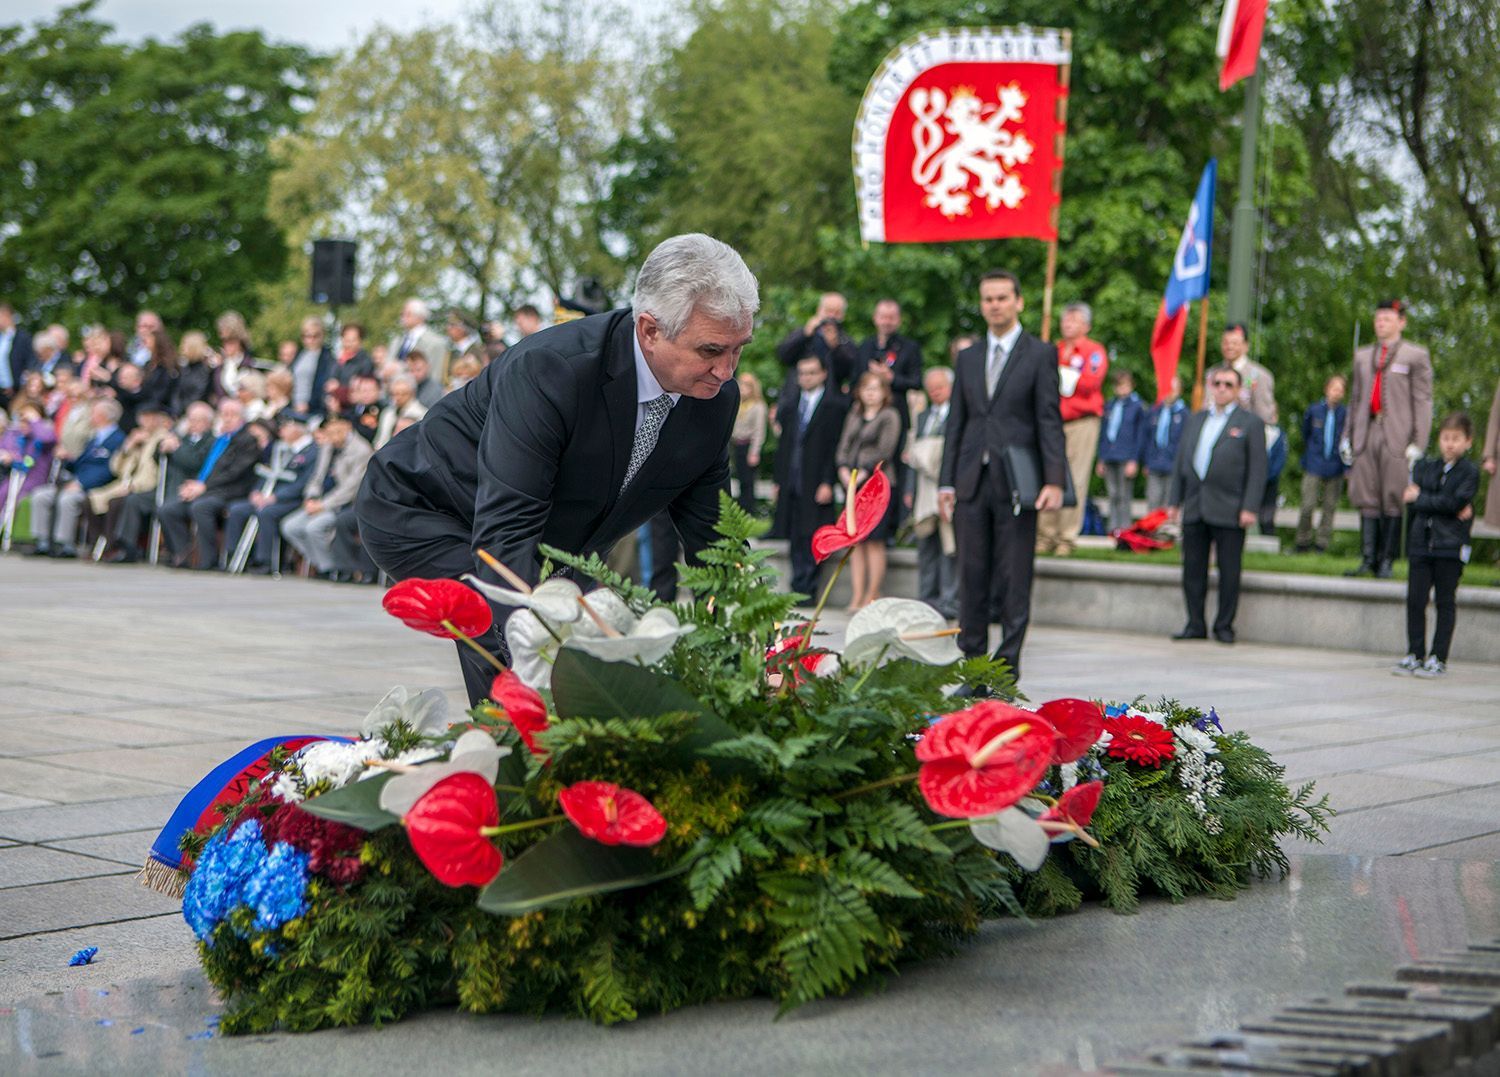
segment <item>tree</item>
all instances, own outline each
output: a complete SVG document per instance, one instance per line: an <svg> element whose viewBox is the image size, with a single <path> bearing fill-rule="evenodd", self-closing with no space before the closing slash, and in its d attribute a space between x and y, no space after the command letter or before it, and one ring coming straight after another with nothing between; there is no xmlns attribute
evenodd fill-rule
<svg viewBox="0 0 1500 1077"><path fill-rule="evenodd" d="M124 326L143 305L159 310L169 326L206 326L227 307L254 315L256 284L280 273L286 256L282 232L265 217L272 166L268 142L297 122L300 94L316 60L303 48L270 44L257 32L216 33L206 25L193 26L174 41L125 45L111 40L112 27L91 17L94 1L62 9L51 22L0 28L0 291L32 321L89 320Z"/></svg>
<svg viewBox="0 0 1500 1077"><path fill-rule="evenodd" d="M481 319L545 286L562 296L580 276L593 276L609 287L620 281L620 269L600 240L589 208L603 195L605 152L627 121L632 87L624 64L604 47L613 22L608 12L585 18L572 6L551 2L533 16L516 4L496 4L472 14L461 24L432 26L405 34L380 26L330 67L303 129L277 143L276 156L286 167L273 184L272 213L301 246L314 236L339 235L359 240L365 295L354 313L373 325L394 321L394 310L405 295L431 296L471 307ZM306 256L294 256L284 280L266 293L278 327L295 320L305 309Z"/></svg>

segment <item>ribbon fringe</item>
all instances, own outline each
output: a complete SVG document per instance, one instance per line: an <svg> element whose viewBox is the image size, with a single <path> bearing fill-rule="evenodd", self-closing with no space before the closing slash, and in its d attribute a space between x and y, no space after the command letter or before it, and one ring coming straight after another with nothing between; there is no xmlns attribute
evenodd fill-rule
<svg viewBox="0 0 1500 1077"><path fill-rule="evenodd" d="M153 857L149 857L136 877L137 882L149 889L175 899L181 899L185 891L188 874Z"/></svg>

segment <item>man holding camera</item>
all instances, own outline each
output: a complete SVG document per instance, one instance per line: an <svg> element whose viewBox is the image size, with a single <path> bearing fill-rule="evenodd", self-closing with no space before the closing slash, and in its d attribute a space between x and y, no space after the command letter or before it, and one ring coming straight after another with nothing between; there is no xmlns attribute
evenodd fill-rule
<svg viewBox="0 0 1500 1077"><path fill-rule="evenodd" d="M827 373L827 389L840 395L846 394L856 366L856 349L854 341L844 332L843 325L847 311L847 300L838 292L826 292L820 298L817 311L801 329L792 329L776 348L777 355L787 371L782 390L785 394L797 389L797 362L806 355L819 358Z"/></svg>

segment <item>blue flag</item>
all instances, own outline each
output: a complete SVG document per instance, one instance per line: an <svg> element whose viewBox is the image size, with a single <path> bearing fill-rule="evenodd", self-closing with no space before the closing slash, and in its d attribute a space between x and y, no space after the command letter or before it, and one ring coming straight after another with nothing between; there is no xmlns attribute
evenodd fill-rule
<svg viewBox="0 0 1500 1077"><path fill-rule="evenodd" d="M1211 158L1205 168L1177 248L1164 296L1168 316L1175 315L1183 305L1206 296L1209 289L1216 160Z"/></svg>

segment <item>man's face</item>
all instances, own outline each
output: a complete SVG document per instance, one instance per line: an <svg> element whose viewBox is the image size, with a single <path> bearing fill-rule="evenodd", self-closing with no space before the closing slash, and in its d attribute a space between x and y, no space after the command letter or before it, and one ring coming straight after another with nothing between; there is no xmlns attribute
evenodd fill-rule
<svg viewBox="0 0 1500 1077"><path fill-rule="evenodd" d="M838 293L825 293L820 299L818 311L819 320L831 318L840 322L844 320L847 310L847 303L844 297Z"/></svg>
<svg viewBox="0 0 1500 1077"><path fill-rule="evenodd" d="M430 366L426 357L414 354L407 359L409 373L419 384L427 380L430 372Z"/></svg>
<svg viewBox="0 0 1500 1077"><path fill-rule="evenodd" d="M898 304L887 302L881 302L876 305L872 320L877 333L883 338L887 338L899 330L901 323L901 312Z"/></svg>
<svg viewBox="0 0 1500 1077"><path fill-rule="evenodd" d="M1066 310L1061 314L1060 325L1062 337L1069 341L1084 337L1088 331L1089 324L1080 311Z"/></svg>
<svg viewBox="0 0 1500 1077"><path fill-rule="evenodd" d="M335 448L342 448L348 439L351 426L346 420L340 419L326 419L320 429L325 431L329 444Z"/></svg>
<svg viewBox="0 0 1500 1077"><path fill-rule="evenodd" d="M1011 281L1006 279L983 281L980 286L980 298L981 314L992 332L1002 335L1013 327L1020 313L1024 308L1024 301Z"/></svg>
<svg viewBox="0 0 1500 1077"><path fill-rule="evenodd" d="M390 395L392 403L398 410L410 403L414 395L411 386L404 381L392 382L390 389Z"/></svg>
<svg viewBox="0 0 1500 1077"><path fill-rule="evenodd" d="M528 312L520 312L514 316L514 322L517 332L523 337L531 335L540 330L541 324L539 317Z"/></svg>
<svg viewBox="0 0 1500 1077"><path fill-rule="evenodd" d="M300 336L302 348L306 350L321 350L324 338L324 331L321 325L315 322L303 323Z"/></svg>
<svg viewBox="0 0 1500 1077"><path fill-rule="evenodd" d="M1182 397L1183 388L1181 376L1173 375L1169 383L1170 393L1173 399Z"/></svg>
<svg viewBox="0 0 1500 1077"><path fill-rule="evenodd" d="M1128 397L1133 390L1133 382L1129 379L1123 379L1115 383L1114 388L1116 396L1121 397Z"/></svg>
<svg viewBox="0 0 1500 1077"><path fill-rule="evenodd" d="M236 432L243 426L244 420L243 408L236 399L226 399L220 403L218 411L219 426L222 433L231 433Z"/></svg>
<svg viewBox="0 0 1500 1077"><path fill-rule="evenodd" d="M189 409L187 416L187 430L194 435L202 435L207 433L213 424L214 412L205 405L200 407L195 405Z"/></svg>
<svg viewBox="0 0 1500 1077"><path fill-rule="evenodd" d="M1246 354L1248 347L1246 339L1242 331L1238 329L1224 331L1221 337L1221 353L1224 359L1229 362L1235 362Z"/></svg>
<svg viewBox="0 0 1500 1077"><path fill-rule="evenodd" d="M113 424L114 420L109 407L102 403L98 403L93 406L90 416L90 421L93 428L98 429L103 429Z"/></svg>
<svg viewBox="0 0 1500 1077"><path fill-rule="evenodd" d="M1216 371L1212 376L1210 383L1211 396L1216 406L1222 409L1234 402L1238 397L1240 382L1236 374L1223 371Z"/></svg>
<svg viewBox="0 0 1500 1077"><path fill-rule="evenodd" d="M742 350L751 338L751 323L714 318L695 310L688 322L675 340L667 339L655 317L647 312L637 318L637 336L648 364L665 391L700 399L713 399L725 384L734 378Z"/></svg>
<svg viewBox="0 0 1500 1077"><path fill-rule="evenodd" d="M1440 431L1438 437L1439 448L1444 460L1450 463L1467 454L1472 446L1472 439L1466 436L1461 429L1448 428Z"/></svg>
<svg viewBox="0 0 1500 1077"><path fill-rule="evenodd" d="M1406 321L1403 315L1396 311L1388 309L1378 309L1374 315L1374 330L1377 338L1383 341L1389 341L1394 339L1404 331Z"/></svg>
<svg viewBox="0 0 1500 1077"><path fill-rule="evenodd" d="M924 391L933 405L940 406L947 403L951 395L951 386L947 377L939 373L934 372L924 378Z"/></svg>
<svg viewBox="0 0 1500 1077"><path fill-rule="evenodd" d="M467 338L467 330L462 324L454 323L449 323L446 328L447 336L456 344Z"/></svg>
<svg viewBox="0 0 1500 1077"><path fill-rule="evenodd" d="M380 391L379 382L374 379L361 377L353 380L350 387L352 402L359 405L369 405L378 402Z"/></svg>
<svg viewBox="0 0 1500 1077"><path fill-rule="evenodd" d="M815 391L824 385L827 376L827 372L821 361L815 358L799 360L796 368L798 385L802 392L807 393Z"/></svg>
<svg viewBox="0 0 1500 1077"><path fill-rule="evenodd" d="M1328 401L1332 404L1336 405L1342 402L1345 397L1346 392L1346 388L1342 379L1331 379L1325 388L1325 394Z"/></svg>
<svg viewBox="0 0 1500 1077"><path fill-rule="evenodd" d="M424 319L420 318L420 310L413 304L405 304L402 310L400 321L403 327L408 330L414 329L424 324Z"/></svg>
<svg viewBox="0 0 1500 1077"><path fill-rule="evenodd" d="M282 424L278 432L280 440L289 445L294 445L303 439L306 433L306 427L299 423L293 422L287 422Z"/></svg>
<svg viewBox="0 0 1500 1077"><path fill-rule="evenodd" d="M357 351L363 344L362 338L358 330L350 329L344 329L340 336L341 344L344 350L350 352Z"/></svg>

